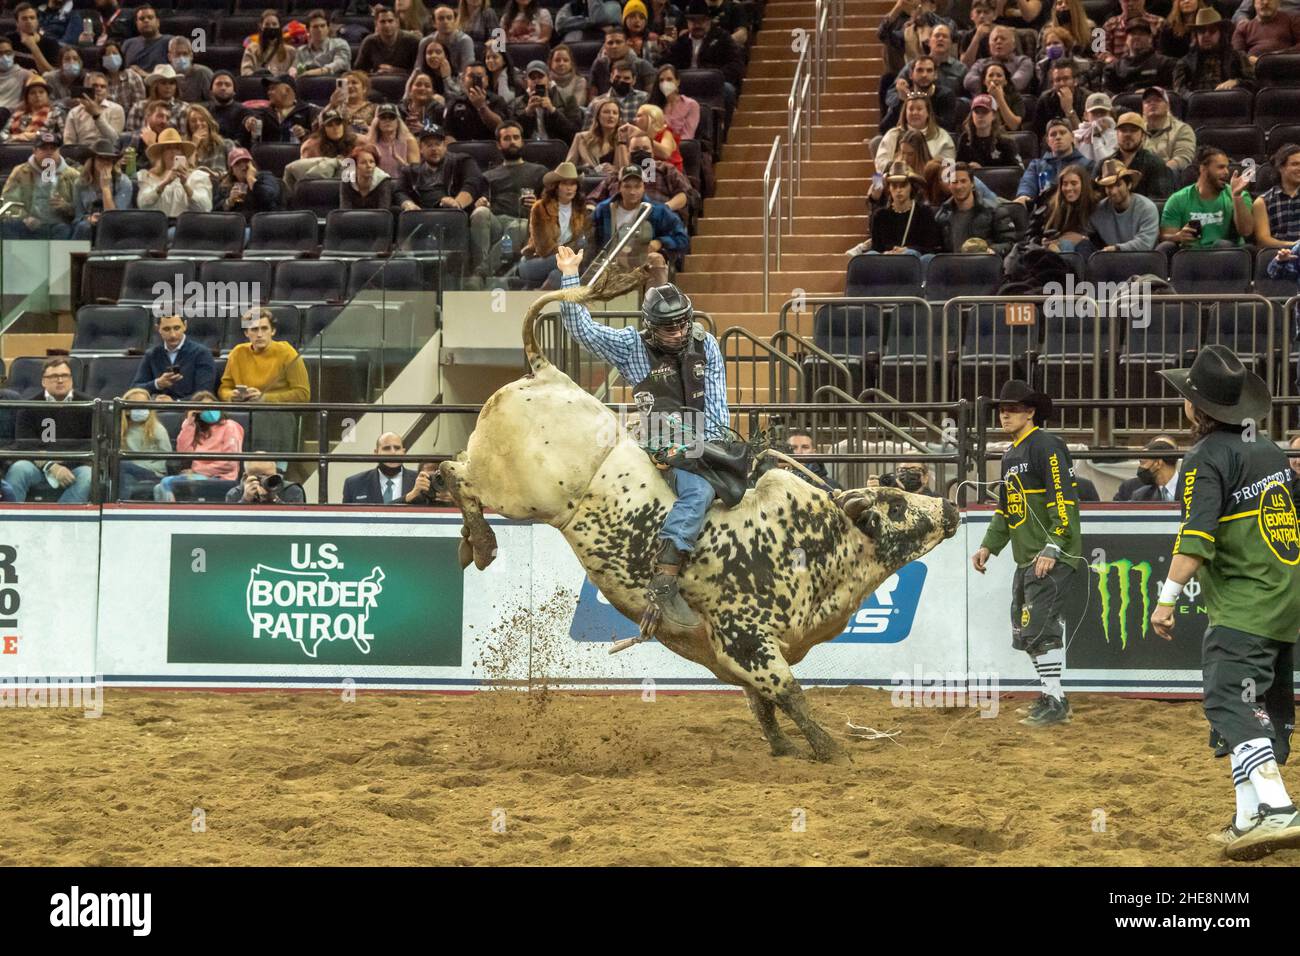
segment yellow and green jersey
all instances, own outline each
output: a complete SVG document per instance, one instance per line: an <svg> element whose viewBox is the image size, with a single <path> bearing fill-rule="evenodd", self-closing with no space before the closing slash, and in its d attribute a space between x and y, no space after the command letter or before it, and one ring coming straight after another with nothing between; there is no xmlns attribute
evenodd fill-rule
<svg viewBox="0 0 1300 956"><path fill-rule="evenodd" d="M1012 444L1002 457L1002 483L998 507L981 545L996 556L1010 540L1014 559L1019 567L1031 564L1049 545L1059 550L1061 554L1047 553L1075 567L1083 566L1078 496L1072 460L1065 444L1060 438L1034 426Z"/></svg>
<svg viewBox="0 0 1300 956"><path fill-rule="evenodd" d="M1269 438L1222 430L1210 433L1193 448L1183 462L1177 484L1182 504L1182 522L1172 551L1204 559L1197 574L1210 623L1293 644L1300 632L1300 539L1296 508L1289 486L1292 475L1285 455Z"/></svg>

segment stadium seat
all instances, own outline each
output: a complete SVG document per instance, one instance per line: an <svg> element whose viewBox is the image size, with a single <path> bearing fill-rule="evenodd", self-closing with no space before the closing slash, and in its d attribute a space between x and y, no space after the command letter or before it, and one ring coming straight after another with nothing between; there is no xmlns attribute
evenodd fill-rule
<svg viewBox="0 0 1300 956"><path fill-rule="evenodd" d="M997 256L985 254L938 254L925 267L925 297L932 302L943 302L958 296L990 296L995 294L1002 280L1001 261Z"/></svg>
<svg viewBox="0 0 1300 956"><path fill-rule="evenodd" d="M185 285L195 280L198 272L196 264L185 260L138 259L126 263L122 284L117 299L117 304L142 306L150 309L151 314L169 314L182 310L186 296ZM180 302L173 301L173 293L179 291ZM155 304L160 313L154 313Z"/></svg>
<svg viewBox="0 0 1300 956"><path fill-rule="evenodd" d="M250 237L243 254L243 259L284 259L316 255L319 249L317 220L312 211L263 212L253 215L250 225Z"/></svg>
<svg viewBox="0 0 1300 956"><path fill-rule="evenodd" d="M276 266L270 299L272 305L279 304L296 305L304 308L311 304L341 301L344 293L347 272L338 263L320 260L288 260L279 262Z"/></svg>
<svg viewBox="0 0 1300 956"><path fill-rule="evenodd" d="M260 143L254 145L251 150L254 164L259 170L268 172L277 177L282 177L287 164L300 158L300 146L290 143Z"/></svg>
<svg viewBox="0 0 1300 956"><path fill-rule="evenodd" d="M109 210L102 215L95 232L94 242L88 258L92 260L127 260L145 257L161 257L167 245L167 216L160 211L140 210Z"/></svg>
<svg viewBox="0 0 1300 956"><path fill-rule="evenodd" d="M204 36L215 36L214 23L209 15L175 14L167 14L161 30L167 35L190 37L195 36L197 31L201 31L199 35Z"/></svg>
<svg viewBox="0 0 1300 956"><path fill-rule="evenodd" d="M252 75L250 76L235 76L235 97L237 101L242 102L267 98L262 75Z"/></svg>
<svg viewBox="0 0 1300 956"><path fill-rule="evenodd" d="M1300 144L1300 123L1276 123L1267 129L1266 140L1266 153L1271 157L1284 145L1291 144ZM1293 118L1300 118L1300 105L1293 114ZM1300 90L1286 92L1295 92L1300 94Z"/></svg>
<svg viewBox="0 0 1300 956"><path fill-rule="evenodd" d="M106 399L120 397L131 385L141 360L139 356L112 356L100 355L90 359L85 390L88 397Z"/></svg>
<svg viewBox="0 0 1300 956"><path fill-rule="evenodd" d="M1167 279L1168 267L1168 259L1164 253L1153 251L1129 252L1122 251L1108 252L1100 251L1093 253L1087 261L1086 278L1093 282L1123 282L1135 276L1151 274Z"/></svg>
<svg viewBox="0 0 1300 956"><path fill-rule="evenodd" d="M444 287L458 285L468 251L468 217L463 211L450 209L404 211L399 215L394 257L413 258L429 264L438 270Z"/></svg>
<svg viewBox="0 0 1300 956"><path fill-rule="evenodd" d="M23 143L11 144L0 144L0 171L7 178L10 171L28 160L32 154L32 145Z"/></svg>
<svg viewBox="0 0 1300 956"><path fill-rule="evenodd" d="M1255 82L1260 90L1269 87L1300 87L1300 54L1286 52L1266 54L1260 57L1255 64Z"/></svg>
<svg viewBox="0 0 1300 956"><path fill-rule="evenodd" d="M529 62L536 60L546 62L550 51L548 44L539 42L520 42L512 41L507 44L506 51L510 63L516 70L523 71Z"/></svg>
<svg viewBox="0 0 1300 956"><path fill-rule="evenodd" d="M1265 88L1256 93L1254 104L1254 122L1262 129L1269 132L1275 125L1296 123L1300 122L1300 89L1288 88Z"/></svg>
<svg viewBox="0 0 1300 956"><path fill-rule="evenodd" d="M1235 126L1251 122L1254 95L1251 91L1239 88L1227 90L1213 90L1194 92L1187 101L1185 121L1197 131L1198 145L1200 141L1200 127Z"/></svg>
<svg viewBox="0 0 1300 956"><path fill-rule="evenodd" d="M976 178L983 182L996 194L1003 199L1015 199L1019 182L1022 176L1022 170L1017 167L986 167L974 170Z"/></svg>
<svg viewBox="0 0 1300 956"><path fill-rule="evenodd" d="M199 261L238 257L242 252L247 223L243 215L236 213L211 212L207 213L183 213L176 220L175 231L167 252L168 258Z"/></svg>
<svg viewBox="0 0 1300 956"><path fill-rule="evenodd" d="M224 315L205 314L191 316L186 319L186 337L201 345L214 353L219 353L223 345L228 317Z"/></svg>
<svg viewBox="0 0 1300 956"><path fill-rule="evenodd" d="M211 314L221 316L241 313L254 305L263 303L267 300L271 287L272 266L269 261L242 259L238 260L213 260L200 264L199 276L209 300L206 311Z"/></svg>
<svg viewBox="0 0 1300 956"><path fill-rule="evenodd" d="M215 33L216 43L224 45L241 45L250 36L258 32L260 25L258 16L242 15L228 15L218 19Z"/></svg>
<svg viewBox="0 0 1300 956"><path fill-rule="evenodd" d="M206 50L200 51L196 50L194 56L195 62L208 67L214 71L221 70L227 70L238 76L244 51L242 45L229 44L209 45Z"/></svg>
<svg viewBox="0 0 1300 956"><path fill-rule="evenodd" d="M604 41L597 39L576 41L568 45L571 51L575 68L578 72L584 75L589 74L591 68L600 52Z"/></svg>
<svg viewBox="0 0 1300 956"><path fill-rule="evenodd" d="M332 75L297 77L297 90L299 99L323 108L329 101L337 86L338 78Z"/></svg>
<svg viewBox="0 0 1300 956"><path fill-rule="evenodd" d="M392 259L362 258L352 262L349 271L349 278L345 298L350 300L364 291L371 295L380 295L390 292L417 291L421 288L419 264L413 259Z"/></svg>
<svg viewBox="0 0 1300 956"><path fill-rule="evenodd" d="M399 104L403 98L406 84L408 79L407 75L392 76L388 75L372 75L370 77L371 89L370 98L374 102Z"/></svg>
<svg viewBox="0 0 1300 956"><path fill-rule="evenodd" d="M501 163L502 157L494 141L486 140L468 140L449 143L448 150L471 156L482 172Z"/></svg>
<svg viewBox="0 0 1300 956"><path fill-rule="evenodd" d="M326 332L331 323L337 318L344 308L354 308L350 305L313 305L306 311L303 326L304 347L311 348L313 344L320 345L317 341L318 337Z"/></svg>
<svg viewBox="0 0 1300 956"><path fill-rule="evenodd" d="M388 209L369 210L334 210L327 218L320 258L325 259L342 259L347 260L387 256L392 246L393 232L393 216Z"/></svg>
<svg viewBox="0 0 1300 956"><path fill-rule="evenodd" d="M1022 129L1007 134L1012 140L1022 161L1026 165L1034 158L1041 156L1044 150L1040 139L1035 132Z"/></svg>
<svg viewBox="0 0 1300 956"><path fill-rule="evenodd" d="M1195 131L1198 147L1213 146L1223 150L1234 160L1252 158L1262 162L1266 147L1264 132L1256 125L1226 126L1197 127Z"/></svg>
<svg viewBox="0 0 1300 956"><path fill-rule="evenodd" d="M689 96L699 102L702 108L706 105L724 112L726 107L724 88L725 78L721 71L714 69L684 69L679 71L680 91L683 95ZM730 116L725 116L725 123L730 124Z"/></svg>
<svg viewBox="0 0 1300 956"><path fill-rule="evenodd" d="M336 179L310 179L299 181L295 186L291 203L291 209L310 211L321 221L325 220L329 213L339 208L340 194L340 181Z"/></svg>
<svg viewBox="0 0 1300 956"><path fill-rule="evenodd" d="M1267 271L1268 266L1276 256L1277 248L1258 249L1255 259L1253 276L1252 291L1257 294L1262 295L1274 300L1280 300L1284 302L1297 294L1297 279L1292 277L1269 278Z"/></svg>
<svg viewBox="0 0 1300 956"><path fill-rule="evenodd" d="M1204 250L1182 249L1175 253L1171 260L1170 281L1179 294L1187 295L1200 294L1245 294L1249 291L1252 263L1250 254L1245 248Z"/></svg>
<svg viewBox="0 0 1300 956"><path fill-rule="evenodd" d="M81 355L108 355L143 349L147 343L150 331L150 315L146 309L139 306L117 305L86 305L77 310L72 352Z"/></svg>
<svg viewBox="0 0 1300 956"><path fill-rule="evenodd" d="M523 156L525 161L539 164L550 170L554 169L565 160L568 153L568 145L560 140L529 140L524 143Z"/></svg>
<svg viewBox="0 0 1300 956"><path fill-rule="evenodd" d="M21 356L13 359L10 363L7 377L4 383L4 387L20 393L26 392L41 386L42 367L47 356ZM86 379L86 366L82 359L75 356L66 356L73 375L73 390L83 391Z"/></svg>

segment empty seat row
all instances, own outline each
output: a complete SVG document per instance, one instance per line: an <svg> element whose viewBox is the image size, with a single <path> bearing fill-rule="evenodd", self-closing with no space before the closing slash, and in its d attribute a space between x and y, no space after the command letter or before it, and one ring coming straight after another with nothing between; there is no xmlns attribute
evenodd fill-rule
<svg viewBox="0 0 1300 956"><path fill-rule="evenodd" d="M1245 247L1238 249L1208 250L1179 250L1170 259L1160 252L1096 252L1085 262L1075 253L1062 256L1079 281L1120 283L1134 276L1152 275L1169 281L1178 294L1246 294L1253 291L1271 298L1288 298L1298 292L1295 279L1269 279L1266 271L1277 250L1264 248L1254 253ZM857 256L851 260L846 276L846 296L896 296L923 297L931 302L943 302L958 296L995 295L1004 280L1002 259L989 254L939 254L925 264L917 256Z"/></svg>

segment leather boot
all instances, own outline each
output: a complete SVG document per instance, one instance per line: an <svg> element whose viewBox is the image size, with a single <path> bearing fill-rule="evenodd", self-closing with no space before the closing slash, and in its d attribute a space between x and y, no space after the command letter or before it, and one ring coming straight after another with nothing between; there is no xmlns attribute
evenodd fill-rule
<svg viewBox="0 0 1300 956"><path fill-rule="evenodd" d="M655 573L649 585L648 594L650 599L660 611L664 619L677 628L692 629L700 625L701 619L682 598L679 592L679 573L687 554L679 551L671 540L664 539L655 559Z"/></svg>

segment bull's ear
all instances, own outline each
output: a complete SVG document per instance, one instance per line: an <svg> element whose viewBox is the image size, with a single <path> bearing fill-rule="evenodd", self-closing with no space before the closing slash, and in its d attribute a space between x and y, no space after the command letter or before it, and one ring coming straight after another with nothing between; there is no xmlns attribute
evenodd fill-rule
<svg viewBox="0 0 1300 956"><path fill-rule="evenodd" d="M858 523L859 529L868 537L874 540L879 534L881 527L881 520L879 515L873 510L868 510Z"/></svg>

